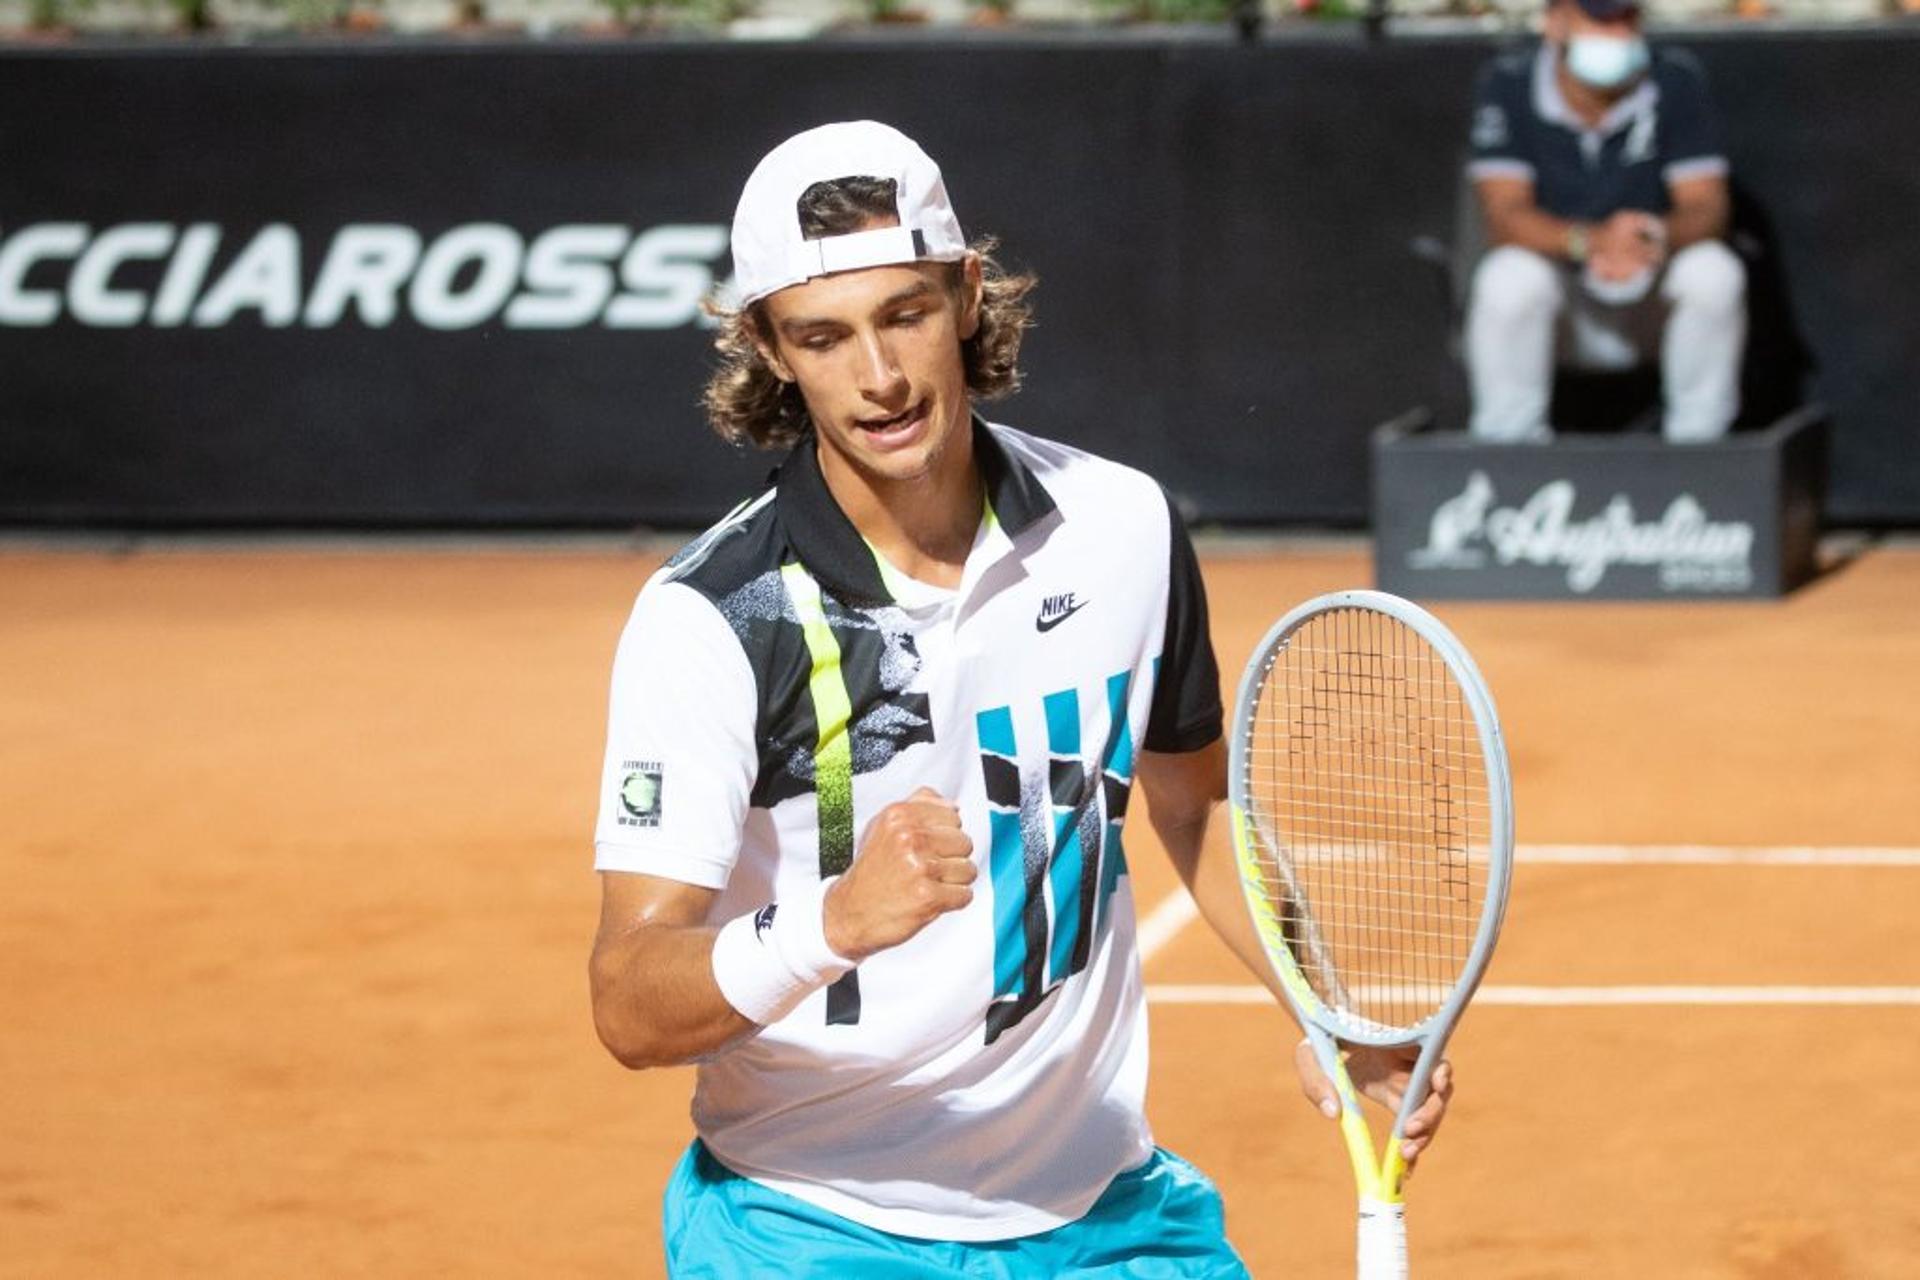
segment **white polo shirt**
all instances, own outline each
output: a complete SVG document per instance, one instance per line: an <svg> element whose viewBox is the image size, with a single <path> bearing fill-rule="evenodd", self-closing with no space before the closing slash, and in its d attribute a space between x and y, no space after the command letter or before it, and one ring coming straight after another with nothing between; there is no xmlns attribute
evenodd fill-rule
<svg viewBox="0 0 1920 1280"><path fill-rule="evenodd" d="M1121 832L1137 749L1193 751L1220 736L1221 708L1202 585L1183 526L1152 479L1081 451L975 420L975 454L987 485L988 511L956 591L938 590L885 569L830 497L810 438L783 465L774 488L686 547L643 588L616 655L597 841L598 869L659 875L719 891L709 919L718 924L845 870L870 819L924 784L956 802L981 872L973 901L809 998L787 1017L700 1063L692 1118L713 1155L738 1172L843 1216L891 1233L960 1241L1008 1238L1048 1230L1083 1215L1115 1175L1146 1160L1153 1143L1142 1111L1147 1063L1146 1026Z"/></svg>

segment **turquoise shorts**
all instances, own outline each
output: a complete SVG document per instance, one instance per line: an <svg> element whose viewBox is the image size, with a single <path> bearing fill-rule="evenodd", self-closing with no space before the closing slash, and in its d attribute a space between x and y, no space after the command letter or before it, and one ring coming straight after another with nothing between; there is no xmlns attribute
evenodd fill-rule
<svg viewBox="0 0 1920 1280"><path fill-rule="evenodd" d="M827 1278L882 1276L887 1280L949 1280L988 1277L1022 1280L1032 1277L1246 1278L1248 1271L1225 1238L1223 1202L1211 1181L1186 1161L1160 1148L1140 1167L1120 1174L1081 1219L1039 1234L999 1241L943 1242L889 1234L862 1225L736 1174L716 1160L697 1139L676 1167L664 1197L664 1238L668 1274L676 1280L732 1280L736 1277Z"/></svg>

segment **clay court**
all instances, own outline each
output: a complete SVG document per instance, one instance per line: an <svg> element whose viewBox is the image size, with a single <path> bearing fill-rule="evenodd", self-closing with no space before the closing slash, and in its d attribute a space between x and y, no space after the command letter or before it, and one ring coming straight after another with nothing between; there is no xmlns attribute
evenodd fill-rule
<svg viewBox="0 0 1920 1280"><path fill-rule="evenodd" d="M589 849L608 663L620 623L659 551L602 544L239 548L213 545L0 550L0 1017L0 1275L28 1277L646 1276L659 1274L657 1200L688 1127L689 1070L628 1074L594 1040L583 971L598 898ZM1423 1277L1887 1277L1909 1275L1920 1252L1920 1104L1909 1081L1920 1036L1920 969L1910 924L1920 861L1920 549L1879 545L1774 605L1442 605L1496 691L1512 746L1522 859L1500 952L1453 1048L1461 1082L1452 1119L1409 1194L1414 1270ZM1152 1118L1160 1141L1201 1164L1223 1187L1232 1235L1258 1277L1351 1275L1351 1185L1336 1134L1296 1094L1287 1025L1200 924L1185 924L1171 873L1137 816L1130 837L1153 1008ZM1305 596L1371 579L1360 542L1203 545L1220 660L1233 673L1272 617Z"/></svg>

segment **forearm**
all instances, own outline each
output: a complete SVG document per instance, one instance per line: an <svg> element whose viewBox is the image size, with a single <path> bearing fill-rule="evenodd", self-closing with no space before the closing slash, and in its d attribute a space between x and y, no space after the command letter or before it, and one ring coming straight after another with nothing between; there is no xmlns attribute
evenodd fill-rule
<svg viewBox="0 0 1920 1280"><path fill-rule="evenodd" d="M1278 994L1278 987L1244 903L1229 842L1218 832L1210 843L1208 837L1215 813L1226 796L1228 755L1223 739L1193 752L1170 754L1142 752L1137 772L1146 795L1149 817L1175 871L1210 926L1255 976Z"/></svg>
<svg viewBox="0 0 1920 1280"><path fill-rule="evenodd" d="M1217 840L1210 849L1205 837L1209 828L1210 811L1197 816L1187 814L1163 824L1156 821L1156 829L1167 849L1177 872L1206 922L1244 965L1287 1008L1278 982L1249 914L1229 841Z"/></svg>
<svg viewBox="0 0 1920 1280"><path fill-rule="evenodd" d="M1491 245L1513 245L1556 260L1569 261L1573 260L1574 231L1578 226L1584 235L1592 235L1591 227L1546 213L1529 203L1508 205L1487 211L1488 237Z"/></svg>
<svg viewBox="0 0 1920 1280"><path fill-rule="evenodd" d="M730 1005L721 991L713 974L712 957L716 929L704 926L645 925L596 940L590 964L595 1026L602 1042L622 1064L632 1068L679 1064L699 1058L760 1029Z"/></svg>
<svg viewBox="0 0 1920 1280"><path fill-rule="evenodd" d="M1722 238L1727 228L1728 213L1724 204L1706 201L1675 206L1665 221L1668 251L1672 252L1696 243Z"/></svg>
<svg viewBox="0 0 1920 1280"><path fill-rule="evenodd" d="M1678 179L1669 183L1670 211L1664 220L1668 251L1675 251L1696 243L1721 238L1728 230L1731 213L1731 196L1728 181L1722 174Z"/></svg>

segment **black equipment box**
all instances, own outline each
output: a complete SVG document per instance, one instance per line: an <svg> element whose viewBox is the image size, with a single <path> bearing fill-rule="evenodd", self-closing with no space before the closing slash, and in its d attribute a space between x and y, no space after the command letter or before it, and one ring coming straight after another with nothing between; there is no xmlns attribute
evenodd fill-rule
<svg viewBox="0 0 1920 1280"><path fill-rule="evenodd" d="M1809 405L1758 431L1736 433L1711 444L1673 445L1654 435L1564 435L1547 444L1490 444L1434 428L1431 412L1420 408L1378 427L1372 437L1372 504L1376 584L1383 590L1414 598L1569 599L1767 598L1785 594L1814 575L1824 474L1825 410Z"/></svg>

